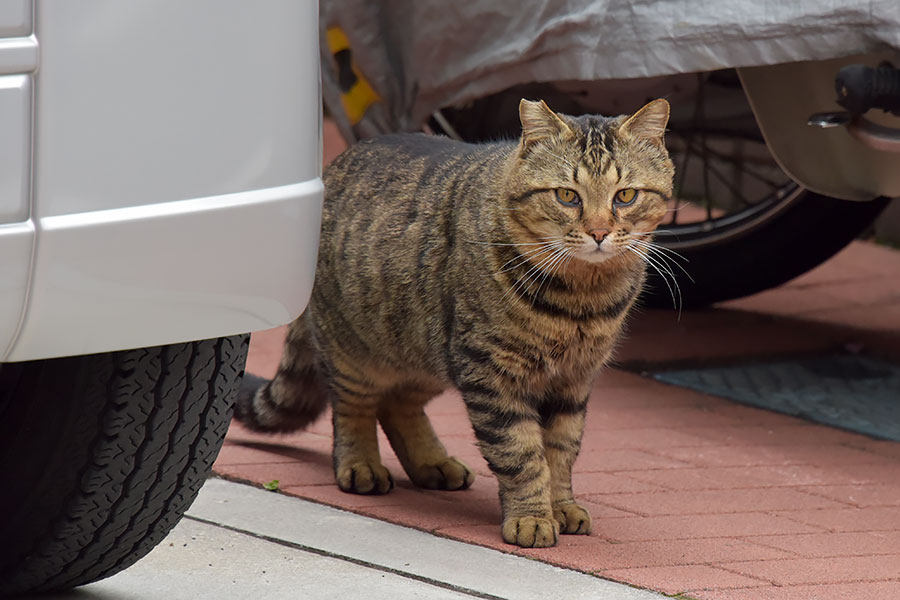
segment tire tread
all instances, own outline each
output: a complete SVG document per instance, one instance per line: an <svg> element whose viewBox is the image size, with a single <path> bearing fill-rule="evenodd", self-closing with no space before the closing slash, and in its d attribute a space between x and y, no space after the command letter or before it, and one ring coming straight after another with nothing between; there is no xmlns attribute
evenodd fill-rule
<svg viewBox="0 0 900 600"><path fill-rule="evenodd" d="M99 416L88 454L76 483L64 504L65 510L41 533L22 561L0 577L0 595L65 589L106 577L126 568L150 551L175 526L197 495L212 466L230 421L233 399L242 374L250 336L236 337L82 357L80 371L90 370L79 401L95 404L93 414Z"/></svg>

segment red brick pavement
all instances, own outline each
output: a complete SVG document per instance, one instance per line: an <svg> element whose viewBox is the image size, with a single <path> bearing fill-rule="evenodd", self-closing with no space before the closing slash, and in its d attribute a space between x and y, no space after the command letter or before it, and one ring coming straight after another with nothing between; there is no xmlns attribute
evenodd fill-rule
<svg viewBox="0 0 900 600"><path fill-rule="evenodd" d="M424 491L411 486L382 436L383 459L397 481L397 488L384 497L342 494L334 485L330 467L330 419L324 417L307 432L275 437L254 435L233 424L214 470L221 475L257 483L278 479L283 492L372 516L665 593L705 600L900 599L900 443L880 441L737 404L712 396L668 386L615 367L599 378L591 398L582 454L575 465L574 490L595 518L591 536L564 536L555 549L523 550L504 544L500 538L497 487L477 449L459 396L451 391L434 400L427 409L448 449L467 462L479 475L472 489L461 492ZM645 311L633 317L629 339L616 355L620 365L639 370L642 364L685 361L696 363L810 353L850 347L900 360L900 253L865 243L855 243L825 265L781 288L678 318L674 311ZM274 372L283 336L282 328L253 335L247 370L267 377Z"/></svg>

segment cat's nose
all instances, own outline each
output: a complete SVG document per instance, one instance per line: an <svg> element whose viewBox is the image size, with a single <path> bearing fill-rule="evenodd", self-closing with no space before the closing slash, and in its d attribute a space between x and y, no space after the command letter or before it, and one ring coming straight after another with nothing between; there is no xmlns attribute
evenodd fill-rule
<svg viewBox="0 0 900 600"><path fill-rule="evenodd" d="M608 229L594 229L588 232L590 236L594 238L598 245L603 242L603 241L610 232Z"/></svg>

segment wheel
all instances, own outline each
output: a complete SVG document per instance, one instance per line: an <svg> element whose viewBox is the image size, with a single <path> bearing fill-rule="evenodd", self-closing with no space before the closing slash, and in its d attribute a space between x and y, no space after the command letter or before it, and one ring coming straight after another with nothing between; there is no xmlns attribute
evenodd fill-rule
<svg viewBox="0 0 900 600"><path fill-rule="evenodd" d="M888 199L859 202L844 201L805 191L781 171L765 144L734 70L695 75L695 84L689 99L672 116L666 142L676 167L675 193L668 222L662 224L654 240L666 250L653 253L648 287L641 301L647 306L695 308L756 293L779 285L821 264L863 233L886 207Z"/></svg>
<svg viewBox="0 0 900 600"><path fill-rule="evenodd" d="M679 255L669 254L667 273L661 274L652 270L648 278L648 288L641 299L644 305L666 308L678 307L695 308L730 299L742 297L777 286L814 268L842 249L868 228L890 201L883 198L867 202L850 202L820 195L795 187L783 200L759 206L756 210L743 212L721 220L713 228L709 224L692 227L667 227L656 236L656 241Z"/></svg>
<svg viewBox="0 0 900 600"><path fill-rule="evenodd" d="M518 136L520 130L516 106L520 97L545 99L555 109L568 114L594 113L618 114L653 97L669 96L673 109L666 140L676 168L675 192L668 220L661 225L654 240L663 248L650 254L648 286L640 302L645 306L691 308L748 295L779 285L824 262L866 230L888 204L886 198L865 202L845 202L803 190L782 171L769 153L734 70L682 75L641 82L562 82L524 85L478 100L466 106L436 112L426 128L473 142Z"/></svg>
<svg viewBox="0 0 900 600"><path fill-rule="evenodd" d="M209 472L223 440L231 415L232 404L242 373L250 336L245 335L166 346L101 354L0 365L0 495L0 596L65 589L105 578L125 568L144 556L171 530L194 499Z"/></svg>

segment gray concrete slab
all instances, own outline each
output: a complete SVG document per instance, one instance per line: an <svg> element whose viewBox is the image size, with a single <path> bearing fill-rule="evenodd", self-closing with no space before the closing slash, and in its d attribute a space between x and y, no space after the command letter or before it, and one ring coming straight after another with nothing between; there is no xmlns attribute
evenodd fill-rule
<svg viewBox="0 0 900 600"><path fill-rule="evenodd" d="M520 600L545 600L549 598L636 600L658 600L661 595L517 556L432 535L427 533L260 489L221 480L210 480L189 512L194 517L239 530L285 541L300 547L341 557L426 581L436 582L477 595Z"/></svg>
<svg viewBox="0 0 900 600"><path fill-rule="evenodd" d="M211 600L234 599L294 600L298 598L321 600L363 597L384 600L410 598L434 600L471 600L473 596L337 558L323 556L186 518L171 533L164 542L134 566L108 579L69 592L40 597L44 600Z"/></svg>
<svg viewBox="0 0 900 600"><path fill-rule="evenodd" d="M325 599L339 598L459 600L469 598L531 600L564 598L568 600L659 600L665 596L485 548L438 537L427 533L245 485L216 479L207 482L187 516L157 548L134 566L113 577L70 592L43 597L55 600L122 600L177 599L204 600L257 597L272 600L292 598Z"/></svg>

